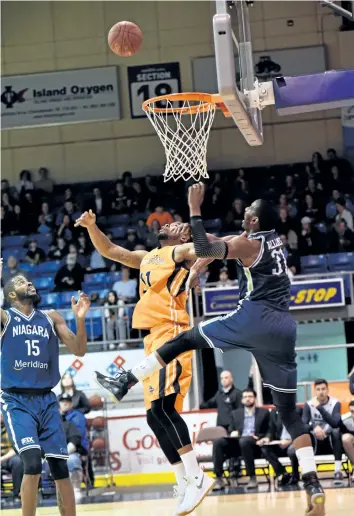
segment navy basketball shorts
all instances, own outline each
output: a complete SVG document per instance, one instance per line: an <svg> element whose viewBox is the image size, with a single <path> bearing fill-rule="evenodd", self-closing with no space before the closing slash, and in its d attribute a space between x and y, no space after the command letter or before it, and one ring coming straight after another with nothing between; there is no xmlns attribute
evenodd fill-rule
<svg viewBox="0 0 354 516"><path fill-rule="evenodd" d="M68 459L66 436L64 430L57 400L54 393L40 394L32 395L15 393L1 392L1 408L8 435L14 449L19 453L32 448L36 448L41 449L45 457L54 457Z"/></svg>
<svg viewBox="0 0 354 516"><path fill-rule="evenodd" d="M277 310L261 302L244 300L235 311L221 317L217 317L199 324L198 328L201 335L211 347L223 349L240 348L245 349L252 353L258 364L264 385L276 391L288 393L294 393L297 389L297 372L295 347L296 341L296 323L288 311Z"/></svg>

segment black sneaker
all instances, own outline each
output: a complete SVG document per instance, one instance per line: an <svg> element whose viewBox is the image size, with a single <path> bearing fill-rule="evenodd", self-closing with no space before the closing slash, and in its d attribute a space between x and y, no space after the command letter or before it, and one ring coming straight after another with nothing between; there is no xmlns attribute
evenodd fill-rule
<svg viewBox="0 0 354 516"><path fill-rule="evenodd" d="M305 490L306 490L308 506L306 510L306 516L325 516L325 494L323 489L315 472L310 472L302 476L303 481Z"/></svg>
<svg viewBox="0 0 354 516"><path fill-rule="evenodd" d="M276 484L277 488L283 487L289 484L291 477L289 473L285 472L283 474L277 477L276 478Z"/></svg>
<svg viewBox="0 0 354 516"><path fill-rule="evenodd" d="M108 392L115 403L120 402L127 393L129 389L133 387L137 382L138 384L138 379L129 371L124 371L124 370L113 377L106 376L96 371L95 370L95 375L97 383L104 389Z"/></svg>

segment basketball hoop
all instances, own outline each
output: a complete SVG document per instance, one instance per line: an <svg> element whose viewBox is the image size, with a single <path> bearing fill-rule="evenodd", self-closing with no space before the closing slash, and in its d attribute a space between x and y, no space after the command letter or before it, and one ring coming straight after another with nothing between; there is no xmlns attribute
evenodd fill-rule
<svg viewBox="0 0 354 516"><path fill-rule="evenodd" d="M208 140L216 109L221 109L227 117L228 113L219 95L200 93L177 93L152 98L144 102L142 107L156 131L164 147L166 155L166 165L164 175L165 182L171 179L175 181L182 177L186 182L192 177L196 182L203 178L208 178L206 157Z"/></svg>

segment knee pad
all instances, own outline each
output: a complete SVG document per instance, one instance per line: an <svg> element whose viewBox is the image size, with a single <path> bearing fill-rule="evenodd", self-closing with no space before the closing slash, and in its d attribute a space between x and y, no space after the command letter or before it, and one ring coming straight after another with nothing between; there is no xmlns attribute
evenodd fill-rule
<svg viewBox="0 0 354 516"><path fill-rule="evenodd" d="M309 433L301 419L301 418L296 409L296 393L288 393L290 394L274 391L272 392L273 400L279 413L282 422L289 433L293 441L302 435Z"/></svg>
<svg viewBox="0 0 354 516"><path fill-rule="evenodd" d="M41 450L37 448L31 448L21 452L21 457L23 464L24 470L24 474L29 475L40 475L42 470Z"/></svg>
<svg viewBox="0 0 354 516"><path fill-rule="evenodd" d="M52 457L48 457L47 460L51 474L54 480L60 480L64 479L69 478L69 473L68 469L67 462L65 459Z"/></svg>

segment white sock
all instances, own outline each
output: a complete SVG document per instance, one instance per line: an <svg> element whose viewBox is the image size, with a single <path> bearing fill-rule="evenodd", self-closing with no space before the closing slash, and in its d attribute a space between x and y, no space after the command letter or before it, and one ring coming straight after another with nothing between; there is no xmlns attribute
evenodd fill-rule
<svg viewBox="0 0 354 516"><path fill-rule="evenodd" d="M131 370L132 374L140 381L141 381L150 376L156 371L163 368L163 367L158 360L154 352L149 355L141 362Z"/></svg>
<svg viewBox="0 0 354 516"><path fill-rule="evenodd" d="M186 474L185 468L183 462L178 462L180 463L172 464L172 468L175 475L177 484L181 489L185 489L185 484L184 477Z"/></svg>
<svg viewBox="0 0 354 516"><path fill-rule="evenodd" d="M341 460L335 460L335 472L341 472L342 467L342 463Z"/></svg>
<svg viewBox="0 0 354 516"><path fill-rule="evenodd" d="M185 468L186 476L194 477L198 477L201 473L201 469L197 461L197 459L196 454L194 450L192 450L182 455L181 454L181 459Z"/></svg>
<svg viewBox="0 0 354 516"><path fill-rule="evenodd" d="M316 465L314 453L312 446L307 446L296 450L296 454L298 459L302 474L305 474L311 472L316 472Z"/></svg>

